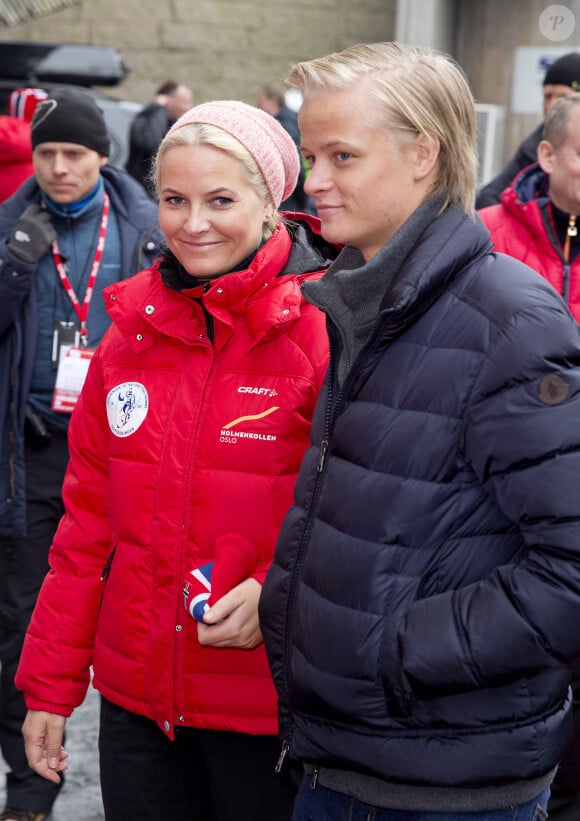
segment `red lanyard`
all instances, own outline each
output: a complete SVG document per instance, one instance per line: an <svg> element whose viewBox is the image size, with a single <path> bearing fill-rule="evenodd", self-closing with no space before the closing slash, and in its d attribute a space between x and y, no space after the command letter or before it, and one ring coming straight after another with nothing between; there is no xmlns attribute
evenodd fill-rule
<svg viewBox="0 0 580 821"><path fill-rule="evenodd" d="M79 301L70 281L65 267L63 263L56 239L52 245L53 259L62 285L71 301L80 323L81 344L85 347L87 346L87 333L86 324L91 300L104 249L109 210L109 198L105 190L103 205L102 217L94 260L92 264L82 305Z"/></svg>

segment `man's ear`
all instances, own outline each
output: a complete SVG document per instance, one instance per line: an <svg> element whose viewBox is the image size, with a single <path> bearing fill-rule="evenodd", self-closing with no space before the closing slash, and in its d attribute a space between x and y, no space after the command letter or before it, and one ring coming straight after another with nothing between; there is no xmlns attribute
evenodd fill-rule
<svg viewBox="0 0 580 821"><path fill-rule="evenodd" d="M414 146L415 156L415 179L419 181L430 175L437 163L440 152L440 143L439 138L434 135L421 133L416 137Z"/></svg>
<svg viewBox="0 0 580 821"><path fill-rule="evenodd" d="M537 157L539 165L545 173L550 174L553 172L555 163L555 150L552 144L547 140L541 140L537 149Z"/></svg>

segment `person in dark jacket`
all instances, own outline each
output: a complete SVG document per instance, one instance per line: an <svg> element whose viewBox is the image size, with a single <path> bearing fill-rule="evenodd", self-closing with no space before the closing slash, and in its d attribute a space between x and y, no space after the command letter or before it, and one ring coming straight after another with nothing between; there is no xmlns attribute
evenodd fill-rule
<svg viewBox="0 0 580 821"><path fill-rule="evenodd" d="M48 562L49 547L62 512L61 487L68 458L67 431L70 415L82 383L82 365L87 362L109 324L102 296L103 288L150 265L158 254L161 239L155 205L126 172L107 166L109 140L103 116L95 101L80 90L62 89L38 104L32 121L31 136L35 174L0 206L0 729L0 748L9 768L6 792L7 807L0 816L5 821L30 817L38 821L49 814L59 788L34 773L27 764L21 728L26 712L23 696L13 684L25 633Z"/></svg>
<svg viewBox="0 0 580 821"><path fill-rule="evenodd" d="M284 90L274 85L267 83L260 88L256 106L275 117L290 135L299 151L300 143L300 134L297 113L288 106L285 102ZM312 198L307 195L304 190L304 184L306 177L306 170L301 159L301 165L297 183L293 193L280 205L283 210L316 214Z"/></svg>
<svg viewBox="0 0 580 821"><path fill-rule="evenodd" d="M295 487L295 503L285 518L260 601L260 623L279 696L282 754L301 761L305 770L292 821L364 818L387 820L473 819L530 821L544 818L551 782L569 739L572 720L569 661L580 654L580 505L575 477L580 469L580 338L576 324L556 291L525 264L493 251L487 230L474 214L476 155L474 100L462 72L450 58L433 50L390 43L360 45L293 67L288 81L305 95L299 118L303 151L312 166L306 189L315 199L325 239L346 245L319 282L303 284L304 297L326 313L331 352L328 375L314 415L311 438Z"/></svg>
<svg viewBox="0 0 580 821"><path fill-rule="evenodd" d="M168 79L156 89L154 100L137 114L131 124L129 136L129 154L125 168L143 187L151 197L155 198L154 184L151 178L151 171L158 147L170 127L191 107L193 95L190 86Z"/></svg>
<svg viewBox="0 0 580 821"><path fill-rule="evenodd" d="M523 140L514 155L497 175L478 191L476 199L476 208L479 209L499 203L502 192L507 188L519 172L537 160L537 148L542 138L544 123L542 122ZM543 110L544 120L551 107L558 99L580 89L580 52L570 52L553 62L546 72L543 82Z"/></svg>

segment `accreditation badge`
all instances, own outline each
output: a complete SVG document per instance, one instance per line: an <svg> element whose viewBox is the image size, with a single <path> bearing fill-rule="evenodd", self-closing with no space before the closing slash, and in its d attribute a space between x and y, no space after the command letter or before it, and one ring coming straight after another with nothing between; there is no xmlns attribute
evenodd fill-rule
<svg viewBox="0 0 580 821"><path fill-rule="evenodd" d="M94 354L94 350L82 347L70 346L62 355L58 365L55 388L52 401L52 410L58 412L71 413L76 405L86 377L91 358Z"/></svg>
<svg viewBox="0 0 580 821"><path fill-rule="evenodd" d="M80 345L81 328L80 323L72 321L67 322L59 321L54 322L52 349L52 365L54 369L58 369L59 363L66 354L70 347Z"/></svg>

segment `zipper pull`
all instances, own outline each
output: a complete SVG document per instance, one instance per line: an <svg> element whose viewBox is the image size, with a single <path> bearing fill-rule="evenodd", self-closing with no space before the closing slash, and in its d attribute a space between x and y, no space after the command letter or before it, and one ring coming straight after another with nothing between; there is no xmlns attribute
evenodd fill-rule
<svg viewBox="0 0 580 821"><path fill-rule="evenodd" d="M329 441L325 438L321 443L319 461L318 460L317 472L321 473L324 467L325 462L329 446Z"/></svg>
<svg viewBox="0 0 580 821"><path fill-rule="evenodd" d="M100 581L105 582L108 578L115 553L116 547L109 553L100 577Z"/></svg>
<svg viewBox="0 0 580 821"><path fill-rule="evenodd" d="M182 592L183 594L183 601L185 609L188 610L188 603L190 592L191 587L190 582L186 581Z"/></svg>
<svg viewBox="0 0 580 821"><path fill-rule="evenodd" d="M570 213L566 234L563 251L564 257L565 262L568 263L570 258L570 245L572 237L576 237L578 233L578 229L576 225L576 216L571 214Z"/></svg>
<svg viewBox="0 0 580 821"><path fill-rule="evenodd" d="M288 742L284 740L282 744L281 752L276 764L275 769L275 773L279 774L281 771L284 764L285 759L289 751L289 746Z"/></svg>
<svg viewBox="0 0 580 821"><path fill-rule="evenodd" d="M317 785L319 773L319 768L315 767L312 772L312 775L310 785L310 789L315 790Z"/></svg>

